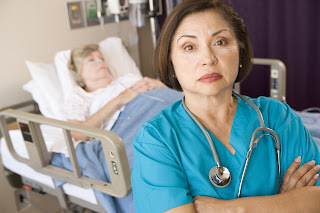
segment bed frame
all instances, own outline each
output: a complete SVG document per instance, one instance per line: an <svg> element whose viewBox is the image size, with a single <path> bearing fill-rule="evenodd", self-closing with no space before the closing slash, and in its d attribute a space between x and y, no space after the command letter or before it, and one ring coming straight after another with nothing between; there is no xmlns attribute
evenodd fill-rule
<svg viewBox="0 0 320 213"><path fill-rule="evenodd" d="M52 119L31 113L18 110L8 107L0 111L0 123L1 131L11 154L15 159L28 165L38 172L77 186L84 188L91 188L116 197L124 197L131 191L130 170L125 148L121 138L112 132L95 128L87 127L81 125ZM86 177L81 174L72 141L70 131L75 131L81 133L90 137L99 138L101 141L110 174L111 183L96 180ZM23 184L33 187L41 192L48 193L57 197L62 209L71 210L72 203L97 212L105 212L101 204L95 205L65 194L61 186L53 189L42 184L18 175L4 168L4 173L11 185L19 190L25 190L21 188ZM47 150L40 127L41 124L62 128L73 168L73 172L50 165L50 154ZM285 66L280 60L255 58L252 62L256 65L270 65L270 96L285 103L286 87L286 70ZM14 149L9 134L8 126L10 119L16 120L21 131L25 142L30 159L26 159L19 156ZM240 92L240 85L236 84L234 88ZM18 202L16 207L19 209Z"/></svg>

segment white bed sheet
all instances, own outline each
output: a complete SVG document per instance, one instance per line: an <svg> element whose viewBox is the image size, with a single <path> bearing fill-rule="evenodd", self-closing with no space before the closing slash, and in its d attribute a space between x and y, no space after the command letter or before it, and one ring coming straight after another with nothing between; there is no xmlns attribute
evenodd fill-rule
<svg viewBox="0 0 320 213"><path fill-rule="evenodd" d="M55 188L54 181L52 177L37 172L29 166L16 160L11 156L4 138L1 138L0 144L1 158L3 165L8 169L20 175L43 184L51 188ZM98 203L94 193L92 189L86 189L67 183L63 185L63 189L66 194L86 201L93 204L97 204ZM14 148L19 156L26 158L29 158L20 130L11 130L9 132Z"/></svg>

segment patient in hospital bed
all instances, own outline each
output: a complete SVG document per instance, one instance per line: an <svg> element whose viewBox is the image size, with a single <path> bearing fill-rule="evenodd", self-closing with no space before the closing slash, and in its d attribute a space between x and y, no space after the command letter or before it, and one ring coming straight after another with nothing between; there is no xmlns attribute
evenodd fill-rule
<svg viewBox="0 0 320 213"><path fill-rule="evenodd" d="M159 80L146 77L142 78L140 75L128 74L122 76L116 79L111 75L105 62L103 54L101 53L97 44L91 44L72 50L69 64L69 68L80 87L73 87L73 91L66 95L65 104L65 109L66 119L71 122L80 123L84 125L110 130L124 106L130 102L140 94L158 87L168 87ZM89 140L86 136L73 132L72 135L75 140Z"/></svg>
<svg viewBox="0 0 320 213"><path fill-rule="evenodd" d="M132 143L134 138L142 124L153 117L165 108L182 98L182 93L176 91L169 88L158 80L145 77L144 79L140 73L129 73L115 77L107 65L98 45L93 44L78 48L73 50L70 55L69 65L69 69L77 83L64 94L64 111L65 119L69 121L95 127L113 131L120 136L125 145L130 168L132 171L133 159L133 148ZM110 182L108 171L103 151L102 146L99 140L82 135L76 132L71 132L73 138L74 138L79 165L83 174L91 178ZM117 198L95 191L96 196L107 212L135 212L133 201L132 192L124 198ZM72 170L72 166L67 153L54 151L52 155L51 164L65 169ZM63 183L57 181L58 185Z"/></svg>

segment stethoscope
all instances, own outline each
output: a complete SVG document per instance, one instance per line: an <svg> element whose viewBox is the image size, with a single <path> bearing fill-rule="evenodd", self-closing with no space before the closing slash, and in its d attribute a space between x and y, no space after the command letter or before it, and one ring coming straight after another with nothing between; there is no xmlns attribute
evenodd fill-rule
<svg viewBox="0 0 320 213"><path fill-rule="evenodd" d="M226 167L220 165L220 161L214 145L212 140L207 130L199 121L188 108L185 103L185 97L182 98L182 104L186 111L199 127L202 131L206 138L209 144L213 154L213 156L217 166L213 167L209 172L209 179L212 184L217 187L222 188L228 186L231 181L231 175L229 171ZM258 141L266 134L263 134L258 137L255 136L261 131L265 131L269 133L273 137L276 142L276 147L277 159L280 185L281 183L280 160L280 141L278 136L276 132L269 128L265 127L265 126L261 111L258 108L252 101L245 97L233 91L233 93L252 106L257 113L259 118L260 123L260 127L256 128L252 135L250 143L248 152L247 153L246 160L241 179L238 193L238 197L240 197L244 178L246 173L247 168L252 151L257 145Z"/></svg>

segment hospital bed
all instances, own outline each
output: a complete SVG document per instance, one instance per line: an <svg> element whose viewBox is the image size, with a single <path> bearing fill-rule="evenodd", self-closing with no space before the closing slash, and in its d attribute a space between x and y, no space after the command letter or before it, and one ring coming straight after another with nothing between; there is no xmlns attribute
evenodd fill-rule
<svg viewBox="0 0 320 213"><path fill-rule="evenodd" d="M20 175L23 184L39 192L43 192L51 194L57 197L60 204L63 209L68 209L69 202L79 205L98 212L105 212L97 200L92 190L93 189L109 194L116 197L123 197L127 195L131 189L129 165L124 145L120 138L115 133L95 128L86 127L75 124L43 117L43 116L24 112L17 110L9 109L1 112L0 118L1 128L6 143L1 142L1 154L6 176L13 177L12 172ZM109 169L109 173L111 182L106 182L92 179L82 175L79 167L70 133L70 131L75 131L81 133L90 137L99 138L101 142L105 155L106 161ZM68 152L72 160L73 172L69 171L50 165L50 155L44 142L44 138L41 132L40 125L47 125L62 128L67 144ZM7 118L15 118L19 126L19 130L13 130L9 132L7 126ZM58 179L67 183L58 188L53 178ZM14 144L12 140L24 142L25 147L21 144ZM21 199L22 194L17 197Z"/></svg>
<svg viewBox="0 0 320 213"><path fill-rule="evenodd" d="M93 128L84 127L80 125L50 118L50 112L46 117L14 109L7 109L0 111L1 131L3 135L0 149L2 164L4 167L5 173L10 183L17 183L14 181L22 179L20 184L11 184L18 189L17 199L23 200L23 186L40 192L52 194L57 197L60 204L63 209L70 209L74 204L98 212L113 212L112 208L108 209L103 206L97 197L95 192L98 191L116 197L123 197L127 198L131 193L130 173L133 155L130 155L123 140L122 139L126 137L120 133L121 138L114 132ZM70 135L70 131L75 131L101 140L104 155L110 178L110 182L93 179L85 176L81 173L72 140ZM286 72L284 64L280 60L266 59L253 59L254 64L270 65L270 96L281 101L285 101L285 86ZM54 145L50 144L47 139L50 131L56 132L58 127L65 140L73 171L68 171L54 166L50 164L51 150ZM12 117L18 124L18 129L9 131L8 124ZM39 107L42 113L46 108L40 105ZM126 202L132 202L132 197L129 197ZM57 179L61 181L54 181Z"/></svg>

